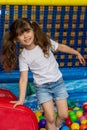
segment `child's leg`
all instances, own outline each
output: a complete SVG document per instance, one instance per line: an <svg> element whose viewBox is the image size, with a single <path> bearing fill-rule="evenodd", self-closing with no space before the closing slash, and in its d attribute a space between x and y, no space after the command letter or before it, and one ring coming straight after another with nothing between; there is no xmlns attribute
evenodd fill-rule
<svg viewBox="0 0 87 130"><path fill-rule="evenodd" d="M47 130L56 130L55 121L54 107L53 102L52 100L49 101L42 104L42 108L43 108L46 119L46 124L47 122L46 126Z"/></svg>
<svg viewBox="0 0 87 130"><path fill-rule="evenodd" d="M56 126L59 127L60 127L63 122L68 116L68 109L67 100L65 99L61 99L63 100L56 100L57 111L58 113L58 117L56 121Z"/></svg>

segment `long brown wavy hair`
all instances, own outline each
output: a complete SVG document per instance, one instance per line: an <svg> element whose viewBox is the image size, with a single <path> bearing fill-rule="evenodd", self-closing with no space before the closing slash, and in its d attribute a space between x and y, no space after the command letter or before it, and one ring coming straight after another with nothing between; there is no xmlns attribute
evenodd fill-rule
<svg viewBox="0 0 87 130"><path fill-rule="evenodd" d="M14 21L10 27L10 31L5 33L4 38L3 36L2 47L2 56L1 56L3 68L8 72L12 71L14 68L15 70L15 68L17 64L17 53L16 40L17 36L29 30L29 26L32 30L33 28L34 36L34 41L35 45L39 45L42 50L44 54L44 56L47 56L48 58L49 54L49 49L51 46L50 40L47 35L43 33L40 27L36 22L32 22L30 21L26 18L20 18L22 19L18 19Z"/></svg>

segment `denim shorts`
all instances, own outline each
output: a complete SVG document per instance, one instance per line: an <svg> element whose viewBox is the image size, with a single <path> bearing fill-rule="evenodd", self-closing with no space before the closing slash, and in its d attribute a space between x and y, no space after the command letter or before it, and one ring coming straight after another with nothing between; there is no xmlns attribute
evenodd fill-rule
<svg viewBox="0 0 87 130"><path fill-rule="evenodd" d="M58 100L65 99L69 96L68 95L63 79L64 78L60 78L58 81L54 82L46 83L42 85L37 86L36 84L35 86L36 90L36 94L39 105L40 104L44 103L51 100Z"/></svg>

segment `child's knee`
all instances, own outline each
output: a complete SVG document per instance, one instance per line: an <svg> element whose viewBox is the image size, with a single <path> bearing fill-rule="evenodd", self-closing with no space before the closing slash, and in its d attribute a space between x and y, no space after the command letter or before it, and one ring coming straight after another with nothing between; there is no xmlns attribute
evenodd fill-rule
<svg viewBox="0 0 87 130"><path fill-rule="evenodd" d="M64 120L68 117L68 113L62 113L58 116L63 120Z"/></svg>
<svg viewBox="0 0 87 130"><path fill-rule="evenodd" d="M55 123L55 119L56 121L55 116L50 116L46 119L48 121L46 122L53 124L51 123Z"/></svg>

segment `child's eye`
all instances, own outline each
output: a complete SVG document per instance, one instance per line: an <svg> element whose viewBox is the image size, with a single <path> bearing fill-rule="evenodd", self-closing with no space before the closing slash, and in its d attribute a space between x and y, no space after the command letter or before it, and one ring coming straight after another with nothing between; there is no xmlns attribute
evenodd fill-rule
<svg viewBox="0 0 87 130"><path fill-rule="evenodd" d="M32 30L28 30L26 32L28 33Z"/></svg>
<svg viewBox="0 0 87 130"><path fill-rule="evenodd" d="M24 34L22 33L21 33L17 36L22 36Z"/></svg>

